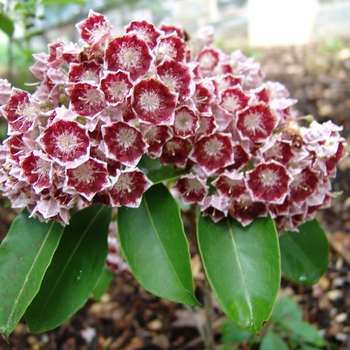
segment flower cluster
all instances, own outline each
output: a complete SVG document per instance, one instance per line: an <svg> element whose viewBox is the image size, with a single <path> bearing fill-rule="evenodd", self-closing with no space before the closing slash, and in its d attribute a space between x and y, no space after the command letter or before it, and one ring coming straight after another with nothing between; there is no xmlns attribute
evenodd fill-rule
<svg viewBox="0 0 350 350"><path fill-rule="evenodd" d="M55 219L65 224L69 224L69 211L80 198L89 203L101 202L113 207L127 206L138 207L143 193L153 184L137 166L142 156L157 158L163 163L185 168L188 172L174 182L174 187L181 195L185 203L197 203L204 214L212 217L215 222L230 214L246 226L256 217L271 215L275 220L279 230L291 230L313 217L317 209L327 206L332 196L330 178L335 176L336 165L345 155L345 143L339 134L341 128L331 123L319 124L315 121L308 127L300 127L296 116L291 108L294 103L285 87L278 83L263 81L263 74L258 63L236 51L229 55L212 46L213 33L208 27L200 32L196 41L188 42L183 29L163 24L158 28L147 21L133 21L125 29L125 35L116 38L111 35L111 25L103 15L90 11L88 18L77 25L83 45L59 42L49 45L48 52L35 55L36 62L31 70L41 83L33 94L11 87L5 79L0 82L0 113L8 122L8 137L1 147L1 190L10 198L13 207L28 207L32 214L43 220Z"/></svg>

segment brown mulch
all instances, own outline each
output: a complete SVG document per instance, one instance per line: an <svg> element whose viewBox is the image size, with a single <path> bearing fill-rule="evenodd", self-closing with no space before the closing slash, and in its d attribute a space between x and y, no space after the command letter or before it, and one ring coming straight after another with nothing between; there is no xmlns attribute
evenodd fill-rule
<svg viewBox="0 0 350 350"><path fill-rule="evenodd" d="M193 318L184 306L155 297L147 292L130 276L117 276L109 289L99 302L89 301L79 312L59 328L40 334L30 334L24 323L20 323L10 337L9 346L0 338L0 350L41 349L86 349L155 350L159 349L190 350L202 350L204 345ZM258 50L259 58L268 80L279 81L287 86L293 98L298 99L297 107L301 115L313 114L321 122L331 119L336 123L344 126L343 136L350 142L350 38L342 38L331 45L326 43L311 44L307 46ZM327 272L315 286L298 285L283 278L281 294L290 295L298 301L304 313L305 319L319 329L327 343L326 349L350 349L350 183L349 178L350 156L340 164L337 178L333 182L334 189L344 191L338 198L334 199L332 207L319 213L319 218L327 232L331 247L330 264ZM197 297L202 302L204 279L198 255L194 255L193 262ZM225 318L214 300L214 315L213 330L217 344L220 344L220 329ZM0 241L14 217L12 212L0 207ZM195 308L194 312L197 322L204 323L203 310Z"/></svg>

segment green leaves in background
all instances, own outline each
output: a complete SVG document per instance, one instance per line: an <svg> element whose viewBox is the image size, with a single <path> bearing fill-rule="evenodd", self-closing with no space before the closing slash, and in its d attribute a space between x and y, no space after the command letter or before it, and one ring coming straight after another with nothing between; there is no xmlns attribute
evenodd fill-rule
<svg viewBox="0 0 350 350"><path fill-rule="evenodd" d="M49 330L59 326L83 306L88 299L99 279L105 264L107 253L107 237L111 214L111 208L101 205L93 205L74 214L65 229L59 245L43 280L40 290L28 308L24 316L31 332L35 333Z"/></svg>
<svg viewBox="0 0 350 350"><path fill-rule="evenodd" d="M62 235L63 227L58 223L53 221L49 223L42 223L38 219L28 218L29 214L26 210L17 216L13 222L7 235L0 246L0 332L3 333L8 337L15 327L38 291L46 270L50 263Z"/></svg>
<svg viewBox="0 0 350 350"><path fill-rule="evenodd" d="M118 230L121 247L124 255L134 276L143 287L153 294L177 302L192 305L198 305L194 292L194 288L190 262L189 247L184 231L179 208L176 202L164 185L159 184L151 187L144 195L141 204L137 209L123 207L118 210Z"/></svg>
<svg viewBox="0 0 350 350"><path fill-rule="evenodd" d="M138 168L144 172L149 180L150 180L155 184L157 184L164 181L176 179L187 172L186 170L179 168L175 168L175 165L162 165L159 159L151 159L147 156L143 156L138 164Z"/></svg>
<svg viewBox="0 0 350 350"><path fill-rule="evenodd" d="M280 258L277 233L272 219L268 218L255 219L253 223L246 227L242 227L238 222L231 218L224 219L215 224L211 219L200 215L198 219L197 232L199 248L207 277L219 303L226 315L240 327L256 334L270 317L280 285Z"/></svg>
<svg viewBox="0 0 350 350"><path fill-rule="evenodd" d="M287 232L280 236L279 240L281 253L281 264L283 273L289 278L297 283L306 284L313 284L317 283L319 279L326 271L329 263L329 243L324 231L316 220L312 220L298 227L299 232Z"/></svg>
<svg viewBox="0 0 350 350"><path fill-rule="evenodd" d="M13 22L8 16L3 13L0 13L0 30L4 32L8 37L11 37L13 35L15 27Z"/></svg>
<svg viewBox="0 0 350 350"><path fill-rule="evenodd" d="M260 345L259 350L289 350L289 348L285 343L279 336L274 333L270 331L268 331L264 337Z"/></svg>

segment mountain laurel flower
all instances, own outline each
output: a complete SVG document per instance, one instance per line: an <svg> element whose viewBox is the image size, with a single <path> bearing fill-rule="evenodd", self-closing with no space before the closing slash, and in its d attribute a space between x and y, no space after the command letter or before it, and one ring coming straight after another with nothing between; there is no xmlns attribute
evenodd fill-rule
<svg viewBox="0 0 350 350"><path fill-rule="evenodd" d="M345 141L340 134L342 128L329 121L322 124L314 121L308 126L300 126L292 106L297 102L290 98L288 90L279 82L263 82L264 75L259 64L238 50L229 55L214 47L213 27L199 31L199 38L189 39L182 28L162 23L159 27L145 20L131 22L119 38L112 35L112 26L105 16L91 10L87 18L76 25L80 36L79 44L57 41L48 45L47 53L34 54L35 63L30 69L39 82L33 94L11 86L7 80L0 78L0 115L8 122L8 136L0 147L0 188L15 208L28 208L30 215L44 221L54 219L65 225L69 224L71 208L82 201L87 205L100 202L115 208L125 206L136 208L140 205L144 192L152 185L139 163L144 156L160 162L159 169L163 166L182 167L183 174L173 181L172 188L187 204L193 204L216 222L227 216L231 216L245 226L256 218L269 215L274 219L278 230L296 230L298 225L313 218L317 210L329 206L332 196L331 179L336 176L336 166L347 154ZM110 266L117 266L111 259Z"/></svg>

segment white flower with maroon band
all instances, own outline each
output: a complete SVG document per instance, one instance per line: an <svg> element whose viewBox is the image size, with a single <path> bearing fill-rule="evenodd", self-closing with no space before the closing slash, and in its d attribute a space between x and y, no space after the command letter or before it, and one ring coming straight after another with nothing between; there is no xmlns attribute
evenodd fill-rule
<svg viewBox="0 0 350 350"><path fill-rule="evenodd" d="M117 122L112 124L102 126L102 132L104 143L106 150L107 157L118 161L127 166L132 167L136 166L136 165L146 150L146 145L143 140L141 132L135 128L124 122Z"/></svg>
<svg viewBox="0 0 350 350"><path fill-rule="evenodd" d="M161 80L170 90L179 93L178 100L180 103L186 100L193 94L195 89L195 85L192 74L189 68L184 64L176 61L167 57L163 61L162 63L157 66L157 74Z"/></svg>
<svg viewBox="0 0 350 350"><path fill-rule="evenodd" d="M293 180L290 185L290 196L291 200L295 203L300 203L305 201L308 197L312 195L318 186L320 174L314 173L308 167L303 169L295 169L291 170L292 172Z"/></svg>
<svg viewBox="0 0 350 350"><path fill-rule="evenodd" d="M246 194L240 197L239 200L234 200L231 205L229 212L231 216L238 220L244 227L250 224L255 218L260 217L266 217L268 213L267 208L265 203L258 201L254 200L253 201L248 192Z"/></svg>
<svg viewBox="0 0 350 350"><path fill-rule="evenodd" d="M174 164L181 167L185 166L188 160L189 152L190 154L191 143L187 139L183 139L178 137L174 137L166 142L163 147L162 154L160 158L162 164Z"/></svg>
<svg viewBox="0 0 350 350"><path fill-rule="evenodd" d="M196 139L198 139L202 136L205 135L209 135L213 133L217 130L218 126L217 125L214 117L212 116L207 117L203 116L201 116L199 122L199 127L197 130L196 135Z"/></svg>
<svg viewBox="0 0 350 350"><path fill-rule="evenodd" d="M88 83L78 83L73 85L69 92L70 92L71 104L73 111L82 116L88 117L92 117L102 111L105 107L105 102L103 92L96 87Z"/></svg>
<svg viewBox="0 0 350 350"><path fill-rule="evenodd" d="M267 105L263 103L258 104L254 105L237 112L237 117L236 126L242 138L250 140L254 142L263 142L267 140L272 134L278 123L278 117L272 113Z"/></svg>
<svg viewBox="0 0 350 350"><path fill-rule="evenodd" d="M134 169L130 169L119 171L118 172L116 177L112 178L112 186L109 192L110 199L112 207L116 207L125 206L129 207L136 208L140 205L142 198L143 193L153 184L146 176L143 172L136 168Z"/></svg>
<svg viewBox="0 0 350 350"><path fill-rule="evenodd" d="M172 124L174 119L174 113L177 100L177 95L173 93L160 81L153 78L144 79L134 86L134 91L132 101L132 106L139 119L144 122L157 125Z"/></svg>
<svg viewBox="0 0 350 350"><path fill-rule="evenodd" d="M51 156L52 159L56 160L58 164L68 167L75 167L84 162L89 158L89 153L90 145L86 130L77 123L73 121L58 120L50 124L39 137L37 141L44 151Z"/></svg>
<svg viewBox="0 0 350 350"><path fill-rule="evenodd" d="M145 20L141 21L132 21L125 29L126 33L128 33L134 31L136 32L137 37L144 41L151 48L149 49L154 49L157 43L158 38L161 36L161 32L157 29L155 28L153 24Z"/></svg>
<svg viewBox="0 0 350 350"><path fill-rule="evenodd" d="M110 41L106 50L105 61L107 70L116 71L121 70L129 72L132 80L136 80L146 74L150 67L153 60L151 53L147 45L144 41L139 39L135 33L132 32L123 36Z"/></svg>
<svg viewBox="0 0 350 350"><path fill-rule="evenodd" d="M20 156L25 156L27 153L31 151L32 147L27 143L24 135L22 134L18 134L20 135L12 135L6 139L4 140L3 144L6 148L8 152L8 159L12 162L16 163L17 165L20 161Z"/></svg>
<svg viewBox="0 0 350 350"><path fill-rule="evenodd" d="M145 125L143 130L144 138L148 146L147 152L149 156L154 157L160 157L162 153L163 145L173 137L170 127L165 125Z"/></svg>
<svg viewBox="0 0 350 350"><path fill-rule="evenodd" d="M19 89L13 88L12 93L10 98L6 104L0 108L0 112L5 118L8 122L9 128L8 133L9 135L13 134L24 133L33 128L37 125L40 112L39 106L37 102L32 99L31 95L27 92Z"/></svg>
<svg viewBox="0 0 350 350"><path fill-rule="evenodd" d="M174 188L178 190L182 196L183 202L186 204L197 203L202 204L205 198L208 193L208 187L206 184L204 179L202 179L196 175L191 174L185 175L180 177L175 183Z"/></svg>
<svg viewBox="0 0 350 350"><path fill-rule="evenodd" d="M96 62L97 61L90 61L79 63L71 63L69 66L68 79L68 83L87 82L93 84L98 84L100 79L100 74L102 69L101 65Z"/></svg>
<svg viewBox="0 0 350 350"><path fill-rule="evenodd" d="M112 104L115 104L123 101L130 92L130 90L133 86L129 78L129 73L122 71L116 72L106 72L105 75L101 81L100 87L103 92L105 96L106 101Z"/></svg>
<svg viewBox="0 0 350 350"><path fill-rule="evenodd" d="M27 155L21 159L20 163L21 169L21 174L20 179L27 182L32 185L36 193L40 193L43 189L48 188L52 185L52 165L53 161L45 154L39 151L40 152L31 152Z"/></svg>
<svg viewBox="0 0 350 350"><path fill-rule="evenodd" d="M285 167L276 162L272 161L269 163L261 163L254 169L248 172L247 173L246 183L253 200L271 203L280 204L284 201L289 191L292 178Z"/></svg>
<svg viewBox="0 0 350 350"><path fill-rule="evenodd" d="M212 113L211 104L214 100L215 97L214 92L214 86L212 82L208 79L203 79L200 83L196 84L195 92L194 93L192 97L191 97L200 115L205 116L210 116Z"/></svg>
<svg viewBox="0 0 350 350"><path fill-rule="evenodd" d="M183 106L178 109L175 112L174 124L173 127L174 135L185 138L192 136L194 136L199 126L199 118L197 114L190 108L186 106Z"/></svg>
<svg viewBox="0 0 350 350"><path fill-rule="evenodd" d="M232 144L229 136L224 134L217 134L219 133L201 137L193 146L193 149L191 153L190 158L195 161L209 174L213 173L220 168L222 168L232 163L233 161L233 155Z"/></svg>
<svg viewBox="0 0 350 350"><path fill-rule="evenodd" d="M155 49L157 62L162 61L166 56L173 59L178 62L182 62L185 60L186 46L184 41L177 36L177 34L172 34L167 36L160 39L158 45Z"/></svg>
<svg viewBox="0 0 350 350"><path fill-rule="evenodd" d="M261 147L259 151L260 151L265 161L267 162L271 160L275 160L279 162L284 165L285 165L292 159L294 155L291 144L289 142L285 142L278 140L275 138L271 138L266 141L265 145Z"/></svg>
<svg viewBox="0 0 350 350"><path fill-rule="evenodd" d="M104 43L110 36L110 34L112 27L106 17L91 10L89 12L88 18L76 24L78 30L82 39L88 44L93 46L97 46Z"/></svg>
<svg viewBox="0 0 350 350"><path fill-rule="evenodd" d="M65 184L64 189L67 193L78 193L89 201L91 201L95 194L101 191L110 187L110 182L108 177L107 164L104 162L90 158L89 160L81 164L77 167L73 169L67 169L67 175ZM72 191L73 188L76 192Z"/></svg>
<svg viewBox="0 0 350 350"><path fill-rule="evenodd" d="M243 92L242 88L239 86L235 86L237 87L231 87L224 90L220 91L220 106L229 112L233 114L249 105L249 101L251 97L247 94Z"/></svg>
<svg viewBox="0 0 350 350"><path fill-rule="evenodd" d="M245 183L243 174L236 171L226 172L220 175L216 180L211 183L218 191L220 195L228 197L234 199L238 199L247 192L246 184Z"/></svg>
<svg viewBox="0 0 350 350"><path fill-rule="evenodd" d="M218 66L220 59L220 52L217 50L212 48L206 47L199 52L199 53L196 60L200 63L200 69L203 74L206 75L208 74L211 75L214 73L214 69Z"/></svg>

